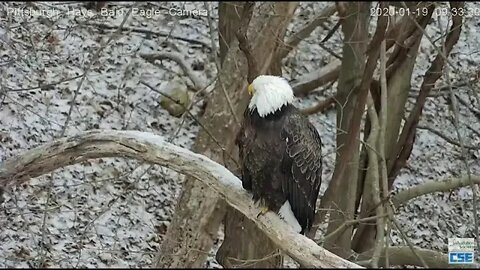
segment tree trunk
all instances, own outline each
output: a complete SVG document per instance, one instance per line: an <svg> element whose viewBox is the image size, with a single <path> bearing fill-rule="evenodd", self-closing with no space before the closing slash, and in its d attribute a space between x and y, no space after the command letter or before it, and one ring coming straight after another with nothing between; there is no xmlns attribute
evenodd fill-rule
<svg viewBox="0 0 480 270"><path fill-rule="evenodd" d="M344 146L350 134L348 132L356 107L358 91L362 78L365 65L365 52L367 47L368 37L368 30L367 28L369 16L368 8L370 3L351 2L342 4L345 8L345 17L342 27L344 34L343 57L339 78L337 94L338 103L337 110L337 152L335 170L332 180L325 194L340 194L342 195L324 196L331 209L329 223L326 234L332 233L347 220L352 220L354 216L357 188L357 179L359 164L359 137L355 138L355 142L353 146L353 154L348 164L342 177L335 176L339 170L339 162L347 150ZM350 227L336 237L329 238L324 244L327 249L342 257L348 257L350 250L352 228Z"/></svg>
<svg viewBox="0 0 480 270"><path fill-rule="evenodd" d="M230 47L230 43L235 39L235 33L239 26L240 21L243 8L243 2L225 2L221 1L223 2L219 2L219 6L218 10L219 16L218 28L219 34L219 50L220 58L222 65L225 58Z"/></svg>
<svg viewBox="0 0 480 270"><path fill-rule="evenodd" d="M390 73L388 77L387 123L385 138L385 156L388 161L396 158L395 155L396 146L400 130L400 126L404 116L406 103L411 86L411 78L421 40L422 34L421 30L416 30L416 33L410 38L411 42L406 42L399 37L396 40L397 44L395 49L401 51L399 54L403 57L397 57L390 67L396 67ZM352 249L357 252L364 252L373 248L375 242L376 228L375 221L368 224L359 224L352 241ZM375 215L375 206L370 200L362 199L361 212L359 218L363 218ZM366 196L367 192L363 192L362 196ZM413 23L409 21L405 23ZM365 167L367 169L368 163ZM425 27L426 24L421 26Z"/></svg>
<svg viewBox="0 0 480 270"><path fill-rule="evenodd" d="M228 51L240 18L241 8L240 4L221 2L219 8L219 15L220 61L222 68L219 72L219 79L216 84L212 98L207 105L205 113L201 121L205 127L221 146L225 147L225 152L218 146L213 138L203 128L199 133L193 148L195 152L204 154L211 159L223 164L233 172L237 169L232 160L227 160L229 155L236 159L235 149L233 140L238 129L238 124L232 114L224 93L224 88L234 106L235 114L239 116L246 103L247 97L245 91L241 91L245 82L246 66L238 47ZM211 190L201 182L191 178L187 178L176 208L174 217L169 227L154 266L160 268L172 268L185 267L190 268L203 267L208 254L218 234L218 230L226 212L226 204Z"/></svg>
<svg viewBox="0 0 480 270"><path fill-rule="evenodd" d="M241 213L229 207L225 220L225 238L216 256L217 260L226 268L234 268L238 267L247 268L277 268L282 266L283 262L283 257L270 239L249 220L244 217ZM276 16L268 16L262 24L261 18L253 18L251 29L259 33L258 38L254 44L253 54L258 64L263 67L258 70L262 74L267 74L281 75L281 67L279 58L275 54L279 44L278 40L283 40L287 26L295 10L297 3L287 2L265 5L261 14L271 14L272 7L275 15Z"/></svg>
<svg viewBox="0 0 480 270"><path fill-rule="evenodd" d="M219 227L224 216L226 206L211 189L195 179L187 178L176 208L174 217L169 227L158 256L154 267L163 268L174 268L183 267L190 268L203 267L209 252L217 236ZM233 139L239 126L235 122L222 88L224 87L233 104L246 104L247 94L236 90L244 88L245 75L246 71L238 72L236 64L241 68L245 67L238 51L234 57L227 57L220 75L221 79L217 81L212 98L208 103L205 114L200 121L220 145L224 146L225 152L221 149L204 129L200 131L193 148L194 152L201 153L225 166L234 172L232 161L226 160L235 150ZM239 115L241 106L236 106L236 114ZM234 61L236 57L239 62Z"/></svg>
<svg viewBox="0 0 480 270"><path fill-rule="evenodd" d="M208 254L216 237L227 207L225 203L219 200L218 196L202 183L193 179L187 178L173 218L161 247L160 252L156 259L155 267L162 268L185 267L203 267ZM248 101L246 86L247 67L244 55L238 48L238 43L234 42L224 43L223 46L230 47L225 57L212 97L209 101L201 121L205 127L215 138L218 143L224 147L225 153L204 129L200 131L193 149L196 153L201 153L212 159L224 165L234 173L238 169L228 156L238 157L237 149L234 144L234 139L240 124L235 122L235 118L241 120L243 113ZM276 45L274 41L278 36L282 37L296 5L291 3L278 3L277 14L290 14L290 16L253 16L249 36L256 48L260 48L257 57L258 63L268 68ZM256 238L263 246L262 251L275 248L270 240L260 232L255 233L263 236ZM229 233L236 230L229 230L225 232L227 241L225 246L233 247L224 254L230 254L235 251L236 245L228 245ZM272 8L273 4L264 4L263 14L267 14ZM252 258L241 256L229 255L222 258ZM246 222L251 230L259 230L252 223ZM259 250L257 243L257 248L248 251L252 254L256 254ZM226 92L233 107L231 109L225 96ZM251 234L249 229L249 235L244 235L239 239L248 239ZM226 14L231 14L232 9L227 8ZM232 116L232 109L234 110L236 117ZM283 9L290 12L280 13ZM229 27L234 27L235 23L231 23ZM223 266L229 266L224 261Z"/></svg>

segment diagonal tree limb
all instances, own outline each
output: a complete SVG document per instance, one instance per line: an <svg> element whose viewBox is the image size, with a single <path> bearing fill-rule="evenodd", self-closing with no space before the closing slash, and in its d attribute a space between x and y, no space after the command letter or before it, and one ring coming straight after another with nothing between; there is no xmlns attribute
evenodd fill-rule
<svg viewBox="0 0 480 270"><path fill-rule="evenodd" d="M451 138L439 131L429 126L419 125L417 125L417 129L423 129L428 131L438 136L447 142L453 145L461 147L459 146L461 146L460 142L455 140ZM480 149L480 145L475 146L473 145L464 145L462 146L468 149L475 150L476 150Z"/></svg>
<svg viewBox="0 0 480 270"><path fill-rule="evenodd" d="M414 107L409 117L404 126L397 143L395 156L388 165L389 183L390 187L391 187L396 176L400 170L405 164L411 153L415 139L416 129L427 97L430 91L434 86L436 81L441 77L443 67L446 61L444 57L443 53L439 52L428 70L426 71L422 85ZM447 57L458 40L461 32L462 21L463 21L461 16L452 16L453 23L449 33L445 42L445 54Z"/></svg>
<svg viewBox="0 0 480 270"><path fill-rule="evenodd" d="M244 53L247 60L248 67L248 71L247 80L250 84L259 74L258 66L255 58L253 55L253 50L251 45L247 36L247 31L253 14L255 3L253 2L245 2L243 9L241 23L240 21L240 26L236 33L236 36L238 40L240 50Z"/></svg>
<svg viewBox="0 0 480 270"><path fill-rule="evenodd" d="M315 105L311 107L301 110L302 113L308 115L314 114L317 113L322 113L324 112L333 106L334 106L336 100L336 96L331 96L326 99L319 102Z"/></svg>
<svg viewBox="0 0 480 270"><path fill-rule="evenodd" d="M186 62L183 55L179 53L175 52L157 52L159 53L140 54L140 56L152 64L155 64L155 60L163 60L165 59L173 61L177 63L192 82L194 86L194 91L199 91L205 88L205 84L201 81L199 77L195 75L193 71Z"/></svg>
<svg viewBox="0 0 480 270"><path fill-rule="evenodd" d="M281 47L279 50L278 57L281 59L285 58L290 52L294 48L303 40L310 36L310 35L317 27L321 25L331 17L336 12L336 8L335 4L330 4L323 9L315 19L290 37ZM332 35L334 31L331 31Z"/></svg>
<svg viewBox="0 0 480 270"><path fill-rule="evenodd" d="M83 162L90 159L114 157L132 158L145 162L167 167L176 171L190 176L205 183L219 194L233 207L242 213L268 235L271 240L288 255L306 267L317 268L333 267L344 268L361 268L360 266L341 258L318 246L311 240L297 233L276 215L270 212L258 218L257 215L260 210L256 207L251 199L251 195L242 188L241 181L223 166L204 156L166 142L162 137L147 132L133 131L93 130L57 140L27 151L23 154L8 160L0 164L0 187L8 187L23 183L34 177L37 177L63 167Z"/></svg>
<svg viewBox="0 0 480 270"><path fill-rule="evenodd" d="M317 70L303 75L297 78L291 83L295 96L299 97L307 95L310 91L328 83L336 81L338 77L340 71L341 61L335 60Z"/></svg>
<svg viewBox="0 0 480 270"><path fill-rule="evenodd" d="M409 39L415 40L414 46L404 49L408 51L405 58L397 58L391 66L398 66L394 73L389 74L386 70L388 82L388 93L390 97L387 101L388 115L387 125L385 128L386 137L385 138L385 155L387 160L391 159L392 153L397 142L399 131L401 127L401 116L404 112L410 86L411 76L421 39L415 37L416 33L413 33L414 37ZM366 217L372 215L378 205L374 203L361 193L366 190L362 187L366 181L365 176L365 172L369 166L366 161L365 157L359 161L362 167L359 170L359 180L360 186L357 193L356 209L359 209L359 213L360 217ZM375 226L364 224L360 224L355 232L352 242L352 247L355 251L360 252L373 248L375 236ZM381 82L372 83L371 90L377 111L381 111ZM430 14L426 14L427 20L421 16L415 19L426 24L433 10L430 10ZM365 130L365 136L367 136L370 123L367 118ZM362 152L363 156L366 156L366 149L364 145ZM403 39L395 37L392 41L397 41ZM403 19L404 24L412 23ZM396 47L400 46L397 42Z"/></svg>
<svg viewBox="0 0 480 270"><path fill-rule="evenodd" d="M341 61L335 60L327 65L300 77L296 79L292 83L292 87L296 96L305 96L311 91L328 83L337 80L340 69ZM386 35L386 51L396 44L401 43L410 37L415 33L416 28L415 24L411 22L408 17L403 18L390 28ZM393 53L387 62L387 65L391 64L397 57L398 51L397 54ZM418 7L424 7L428 6L433 12L433 6L422 2ZM423 22L428 23L428 18L424 19L422 16L418 21L422 24ZM388 70L386 74L390 73Z"/></svg>

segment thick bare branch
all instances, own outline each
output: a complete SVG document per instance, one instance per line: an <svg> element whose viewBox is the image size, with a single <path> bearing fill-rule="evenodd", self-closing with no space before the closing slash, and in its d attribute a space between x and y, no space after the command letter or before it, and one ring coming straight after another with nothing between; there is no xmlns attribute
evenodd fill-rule
<svg viewBox="0 0 480 270"><path fill-rule="evenodd" d="M381 198L384 202L388 194L388 175L386 159L386 146L385 141L386 141L388 114L388 93L386 69L386 43L384 39L381 45L380 52L380 85L381 85L379 121L380 128L377 148L379 152ZM379 249L385 248L385 264L388 269L389 265L388 255L390 224L388 218L383 219L384 226L381 230L385 229L384 238L383 242L384 246L375 247ZM389 217L393 216L389 203L383 206L385 211Z"/></svg>
<svg viewBox="0 0 480 270"><path fill-rule="evenodd" d="M418 258L412 251L410 247L406 246L391 246L388 250L388 259L391 265L402 266L408 265L423 266L422 262ZM432 250L421 248L415 247L414 249L416 253L422 257L427 265L432 268L449 268L450 266L448 263L448 255L443 253ZM370 259L372 255L372 251L368 251L360 254L357 261L362 261ZM385 267L385 249L383 249L381 255L379 262L379 267Z"/></svg>
<svg viewBox="0 0 480 270"><path fill-rule="evenodd" d="M318 70L308 73L296 79L291 83L293 88L295 96L303 96L312 90L317 88L330 82L337 80L339 74L341 62L340 60L336 60L323 67Z"/></svg>
<svg viewBox="0 0 480 270"><path fill-rule="evenodd" d="M411 154L415 138L416 130L426 99L429 93L434 86L437 80L441 77L443 68L449 54L459 39L463 22L463 16L452 16L452 24L445 42L445 52L439 51L437 55L428 70L426 71L415 106L406 122L402 131L396 147L396 155L389 165L389 185L393 185L393 180L404 165ZM418 26L419 30L425 31L419 24Z"/></svg>
<svg viewBox="0 0 480 270"><path fill-rule="evenodd" d="M6 187L20 184L33 178L66 166L79 163L89 159L113 157L131 158L164 166L203 182L218 193L229 204L242 213L259 227L281 249L288 255L305 267L320 268L361 268L360 266L339 257L315 244L311 239L297 233L277 216L272 212L256 218L260 210L256 207L251 199L251 195L242 188L241 181L226 168L206 157L169 143L161 137L148 132L133 131L93 130L69 137L32 149L17 157L8 160L0 164L0 187Z"/></svg>
<svg viewBox="0 0 480 270"><path fill-rule="evenodd" d="M447 192L457 188L464 187L470 185L469 178L466 176L459 178L449 178L443 181L430 181L426 183L415 186L399 192L399 193L392 197L392 200L396 208L410 200L420 196L432 193L439 192ZM477 184L480 184L480 176L472 176L472 181Z"/></svg>
<svg viewBox="0 0 480 270"><path fill-rule="evenodd" d="M337 145L342 145L337 154L335 168L331 181L321 201L320 209L328 209L335 206L337 211L329 218L335 220L329 223L327 234L334 230L346 219L352 219L355 211L356 194L358 182L359 137L362 119L372 79L379 56L379 47L384 38L388 22L386 16L379 16L375 33L368 47L368 59L364 65L363 60L368 31L365 26L366 18L364 14L368 10L368 6L363 6L359 3L352 2L350 12L351 19L346 19L343 25L355 29L356 35L348 38L347 27L341 27L344 31L346 40L343 51L342 73L338 88L339 101L342 107L337 107L337 126L349 133L337 132ZM351 235L353 231L349 229L342 234L338 240L325 242L325 246L345 256L351 250ZM318 211L316 219L321 221L327 211ZM351 14L363 14L361 21L356 19ZM342 191L346 196L341 198L335 195ZM339 11L342 16L346 16ZM355 47L355 51L350 49ZM351 72L350 76L347 72Z"/></svg>
<svg viewBox="0 0 480 270"><path fill-rule="evenodd" d="M337 80L340 68L340 60L336 60L326 65L326 66L302 76L295 80L292 84L293 89L296 96L304 96L309 92L321 86L333 81ZM401 43L413 34L416 28L414 23L410 22L410 18L406 17L395 23L387 33L385 38L386 42L386 50L389 50L396 42ZM428 22L429 17L422 17L418 19L423 26L423 22ZM387 63L388 65L393 60L392 56ZM418 7L422 7L427 6L422 4ZM407 51L409 51L407 47Z"/></svg>
<svg viewBox="0 0 480 270"><path fill-rule="evenodd" d="M302 112L304 114L308 115L318 113L322 113L331 107L335 104L336 96L331 96L326 99L321 101L315 105L311 107L303 109Z"/></svg>
<svg viewBox="0 0 480 270"><path fill-rule="evenodd" d="M379 168L378 151L382 151L378 147L379 134L380 130L379 120L374 107L373 99L369 93L367 102L368 104L368 114L371 124L371 128L367 142L370 147L367 147L368 161L369 166L366 173L366 183L364 187L368 191L363 193L372 199L372 202L377 206L375 210L378 217L384 216L385 211L381 203L380 194L381 196ZM385 220L384 218L378 218L376 222L377 231L374 252L372 256L371 266L377 269L380 256L381 249L383 246L383 242L385 238L384 234Z"/></svg>

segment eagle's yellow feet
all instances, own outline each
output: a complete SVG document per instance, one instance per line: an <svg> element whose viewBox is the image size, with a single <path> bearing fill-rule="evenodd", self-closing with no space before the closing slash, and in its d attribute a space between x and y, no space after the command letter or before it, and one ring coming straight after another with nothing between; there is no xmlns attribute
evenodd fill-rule
<svg viewBox="0 0 480 270"><path fill-rule="evenodd" d="M257 218L262 215L266 214L269 210L268 207L264 206L265 207L261 207L261 211L258 213Z"/></svg>

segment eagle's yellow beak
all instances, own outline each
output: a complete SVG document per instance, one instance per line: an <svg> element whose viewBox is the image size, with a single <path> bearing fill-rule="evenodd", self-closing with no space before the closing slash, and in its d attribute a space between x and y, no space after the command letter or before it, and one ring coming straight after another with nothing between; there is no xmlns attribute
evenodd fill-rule
<svg viewBox="0 0 480 270"><path fill-rule="evenodd" d="M255 90L252 84L249 84L247 89L249 94L249 95L253 95L255 92Z"/></svg>

